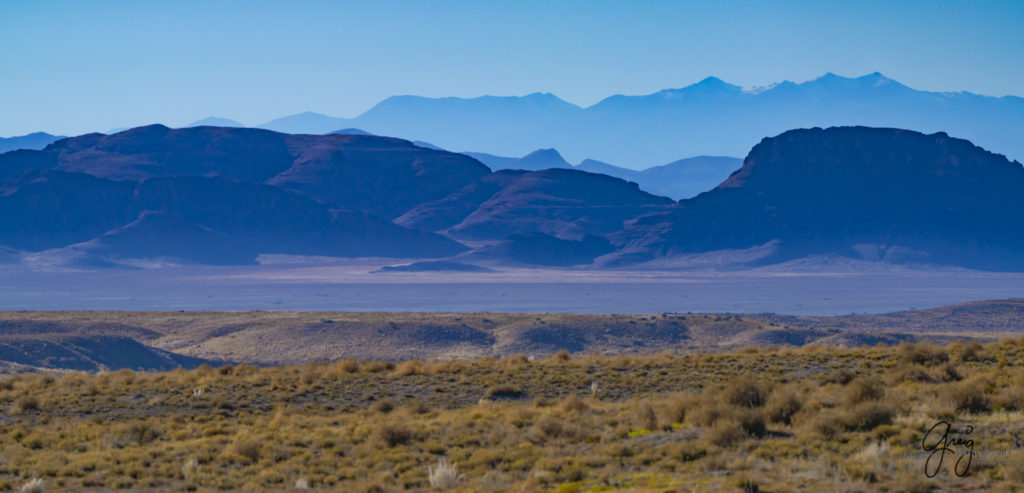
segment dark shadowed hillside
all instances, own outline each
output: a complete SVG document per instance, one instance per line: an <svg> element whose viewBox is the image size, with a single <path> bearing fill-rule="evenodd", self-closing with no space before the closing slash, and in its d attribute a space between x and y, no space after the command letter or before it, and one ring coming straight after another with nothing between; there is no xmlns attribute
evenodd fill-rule
<svg viewBox="0 0 1024 493"><path fill-rule="evenodd" d="M420 203L435 200L459 189L488 172L486 166L463 155L418 147L404 140L364 135L288 135L259 129L200 126L192 128L170 129L159 124L131 129L111 135L92 134L61 140L41 151L30 151L0 156L0 177L13 176L26 169L53 168L117 180L139 181L155 177L180 176L202 176L269 184L303 194L329 205L359 209L391 218Z"/></svg>
<svg viewBox="0 0 1024 493"><path fill-rule="evenodd" d="M146 346L128 337L95 335L89 336L47 334L40 336L0 336L0 362L38 369L59 369L85 371L128 369L150 371L165 371L180 368L192 368L216 362L173 353Z"/></svg>
<svg viewBox="0 0 1024 493"><path fill-rule="evenodd" d="M136 183L114 181L80 173L71 173L54 170L28 172L1 185L0 200L0 244L17 249L34 251L60 247L90 239L134 220L140 211L136 205L133 196Z"/></svg>
<svg viewBox="0 0 1024 493"><path fill-rule="evenodd" d="M361 211L329 207L304 196L267 185L199 177L156 177L142 182L115 181L84 174L49 170L30 172L5 184L5 192L0 197L0 242L8 247L30 251L57 249L55 260L73 260L77 265L104 266L105 262L132 259L157 259L207 264L253 264L258 254L320 255L324 256L445 257L466 250L461 244L432 233L409 229Z"/></svg>
<svg viewBox="0 0 1024 493"><path fill-rule="evenodd" d="M331 256L418 256L433 257L450 255L465 249L453 241L431 234L405 228L363 212L349 209L331 209L304 196L267 185L224 181L216 178L182 177L151 179L139 185L136 195L142 197L143 209L172 211L180 214L187 220L227 234L236 241L248 245L250 249L263 253L284 253Z"/></svg>
<svg viewBox="0 0 1024 493"><path fill-rule="evenodd" d="M149 371L174 369L179 367L192 368L215 361L170 352L150 346L147 342L160 337L160 333L143 327L124 324L108 320L69 321L65 320L36 320L17 317L13 319L6 318L0 322L0 372L3 367L78 370L88 371L113 370L124 368Z"/></svg>
<svg viewBox="0 0 1024 493"><path fill-rule="evenodd" d="M40 152L40 156L52 155L56 157L56 166L65 171L86 173L110 179L140 181L151 177L172 176L215 176L237 180L262 182L287 169L293 160L287 144L288 136L258 129L218 127L197 127L178 129L170 129L162 125L151 125L130 129L110 135L92 134L62 140Z"/></svg>
<svg viewBox="0 0 1024 493"><path fill-rule="evenodd" d="M303 194L324 203L364 210L388 218L393 218L424 202L439 199L457 190L488 173L487 167L475 160L464 155L424 148L400 139L360 135L299 136L287 137L294 160L289 168L270 179L265 183Z"/></svg>
<svg viewBox="0 0 1024 493"><path fill-rule="evenodd" d="M394 221L398 224L427 231L438 231L447 229L458 224L489 199L517 181L528 172L520 170L502 170L482 177L450 195L439 200L422 204L407 212Z"/></svg>
<svg viewBox="0 0 1024 493"><path fill-rule="evenodd" d="M111 260L124 259L156 259L215 265L253 264L260 251L256 245L234 238L226 233L189 220L178 212L156 211L144 211L136 220L91 240L73 245L64 249L66 254L72 255L74 266L106 266Z"/></svg>
<svg viewBox="0 0 1024 493"><path fill-rule="evenodd" d="M723 250L745 250L765 245L755 262L774 262L811 255L826 254L899 263L926 263L998 270L1024 270L1024 230L1013 226L1024 221L1024 203L1019 198L1024 185L1024 167L1003 157L942 133L929 135L904 130L855 127L796 130L763 141L753 148L741 168L719 187L664 212L642 218L625 231L615 236L614 243L623 249L611 262L638 262L660 257Z"/></svg>
<svg viewBox="0 0 1024 493"><path fill-rule="evenodd" d="M27 171L34 170L46 170L56 167L56 156L51 154L46 154L31 150L22 149L13 151L0 155L0 185L7 181L17 177Z"/></svg>
<svg viewBox="0 0 1024 493"><path fill-rule="evenodd" d="M40 151L22 150L0 155L0 245L17 250L34 251L62 249L47 258L87 266L101 266L113 261L139 258L217 264L252 264L259 254L408 257L445 257L465 250L464 246L435 234L404 228L376 215L393 216L419 204L443 197L489 173L485 166L467 156L419 147L398 139L356 135L286 135L265 130L203 126L178 130L152 124L111 135L93 134L60 140Z"/></svg>
<svg viewBox="0 0 1024 493"><path fill-rule="evenodd" d="M577 240L588 234L601 235L622 229L624 221L664 208L672 204L670 199L655 196L642 191L633 183L603 175L563 169L549 169L535 172L507 171L497 172L439 201L421 205L397 219L398 224L444 231L453 237L480 240L503 239L513 234L539 233L565 239Z"/></svg>

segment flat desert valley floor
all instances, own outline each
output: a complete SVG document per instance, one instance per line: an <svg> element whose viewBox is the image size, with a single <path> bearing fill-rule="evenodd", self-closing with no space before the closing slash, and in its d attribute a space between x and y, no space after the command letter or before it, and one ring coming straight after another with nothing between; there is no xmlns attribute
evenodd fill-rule
<svg viewBox="0 0 1024 493"><path fill-rule="evenodd" d="M0 285L0 310L0 331L0 491L226 491L690 491L1017 491L1024 478L1024 338L1024 275L969 271L889 268L857 273L840 264L833 270L796 266L740 272L680 271L673 272L511 269L488 273L373 272L389 263L274 264L254 267L168 268L152 270L52 271L6 269ZM927 462L930 431L944 423L973 438L974 450L959 445L940 467ZM968 469L955 469L955 458L977 452Z"/></svg>
<svg viewBox="0 0 1024 493"><path fill-rule="evenodd" d="M940 306L974 300L1014 298L1024 293L1024 273L995 273L957 269L936 269L834 265L787 265L742 271L681 270L671 271L546 269L501 267L498 272L476 273L442 272L373 272L384 266L404 263L393 260L335 261L315 264L281 262L245 267L172 267L150 270L44 271L15 267L0 267L0 310L284 310L457 312L490 311L524 313L783 313L797 315L838 315L856 313L883 313Z"/></svg>

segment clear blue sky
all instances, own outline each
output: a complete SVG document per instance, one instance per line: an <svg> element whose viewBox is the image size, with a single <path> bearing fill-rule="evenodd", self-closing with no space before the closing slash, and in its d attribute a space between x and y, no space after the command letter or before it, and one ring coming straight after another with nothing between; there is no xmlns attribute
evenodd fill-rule
<svg viewBox="0 0 1024 493"><path fill-rule="evenodd" d="M156 122L177 126L214 114L254 125L284 115L310 110L337 116L354 116L394 93L439 96L519 95L547 91L585 107L611 94L641 94L688 85L711 75L745 87L783 80L804 81L830 71L851 77L877 71L917 89L1024 95L1024 1L902 1L584 2L306 1L270 2L244 1L0 1L0 137L40 130L69 135Z"/></svg>

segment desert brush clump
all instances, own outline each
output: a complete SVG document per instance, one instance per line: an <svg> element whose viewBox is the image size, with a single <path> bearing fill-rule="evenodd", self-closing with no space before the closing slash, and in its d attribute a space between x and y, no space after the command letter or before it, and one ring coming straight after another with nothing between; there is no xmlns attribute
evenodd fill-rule
<svg viewBox="0 0 1024 493"><path fill-rule="evenodd" d="M769 396L765 404L765 417L772 422L788 425L792 423L793 416L802 409L804 402L801 396L802 392L797 388L790 385L780 385L775 388Z"/></svg>
<svg viewBox="0 0 1024 493"><path fill-rule="evenodd" d="M755 408L763 406L767 398L768 391L763 383L752 375L746 374L733 379L722 389L721 394L722 398L731 405L749 408Z"/></svg>
<svg viewBox="0 0 1024 493"><path fill-rule="evenodd" d="M956 411L972 413L979 413L989 411L991 407L991 403L990 399L986 393L986 384L983 379L976 379L971 380L958 383L947 387L946 395L951 402Z"/></svg>
<svg viewBox="0 0 1024 493"><path fill-rule="evenodd" d="M428 479L429 483L432 488L445 490L455 488L457 485L465 476L464 474L458 474L456 464L450 462L445 458L440 458L436 466L428 469Z"/></svg>
<svg viewBox="0 0 1024 493"><path fill-rule="evenodd" d="M165 372L119 372L10 375L0 380L0 491L21 491L34 477L50 491L282 491L305 488L328 491L456 490L461 491L588 491L614 489L634 491L749 490L923 491L937 487L974 491L1009 490L1023 480L1024 458L1017 435L1024 424L1024 338L979 345L842 348L757 348L717 353L597 356L565 355L531 361L527 357L382 362L353 360L277 367L234 366ZM976 464L965 478L944 472L941 482L922 477L921 438L940 418L957 427L974 426L976 447L1000 459Z"/></svg>
<svg viewBox="0 0 1024 493"><path fill-rule="evenodd" d="M36 477L23 484L19 490L20 493L44 493L47 489L47 483L40 478Z"/></svg>
<svg viewBox="0 0 1024 493"><path fill-rule="evenodd" d="M24 395L17 398L9 407L9 413L13 415L17 415L39 411L40 404L38 399L30 395Z"/></svg>
<svg viewBox="0 0 1024 493"><path fill-rule="evenodd" d="M385 398L375 401L371 407L371 409L379 413L386 414L392 412L396 406L393 400L389 398Z"/></svg>
<svg viewBox="0 0 1024 493"><path fill-rule="evenodd" d="M926 343L912 343L900 346L900 359L903 363L927 366L935 366L949 361L949 355L945 348Z"/></svg>

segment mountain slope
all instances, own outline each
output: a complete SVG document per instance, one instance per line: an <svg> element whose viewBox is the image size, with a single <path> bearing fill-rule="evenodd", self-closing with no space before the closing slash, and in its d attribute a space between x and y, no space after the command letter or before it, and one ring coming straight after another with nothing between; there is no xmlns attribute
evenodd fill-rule
<svg viewBox="0 0 1024 493"><path fill-rule="evenodd" d="M268 184L303 194L323 203L368 211L386 218L396 217L421 203L442 198L488 173L487 167L468 156L420 147L404 140L383 137L356 135L298 136L288 136L289 145L294 159L290 167L267 180Z"/></svg>
<svg viewBox="0 0 1024 493"><path fill-rule="evenodd" d="M435 257L452 255L466 249L460 245L440 236L404 228L374 216L350 209L332 209L299 194L287 192L268 185L232 182L214 178L182 177L152 179L140 184L136 192L141 199L143 209L176 212L187 220L226 234L237 242L249 245L249 249L264 253L334 256L341 257L375 256L388 257Z"/></svg>
<svg viewBox="0 0 1024 493"><path fill-rule="evenodd" d="M84 173L116 180L142 180L153 177L170 176L218 176L230 179L258 182L264 181L289 168L293 160L288 143L290 136L258 129L215 127L200 127L172 129L162 125L150 125L131 129L111 135L92 134L66 139L46 148L42 153L56 156L57 167L66 171Z"/></svg>
<svg viewBox="0 0 1024 493"><path fill-rule="evenodd" d="M86 241L133 220L140 211L133 197L135 184L131 182L118 182L80 173L71 173L55 170L32 170L0 186L0 244L20 250L38 251Z"/></svg>
<svg viewBox="0 0 1024 493"><path fill-rule="evenodd" d="M94 371L128 369L143 371L167 371L179 368L194 368L204 364L217 364L218 362L174 353L147 346L128 337L120 336L94 335L44 334L28 336L0 336L0 362L11 363L39 369L61 369L83 371Z"/></svg>
<svg viewBox="0 0 1024 493"><path fill-rule="evenodd" d="M260 250L256 244L233 237L226 233L187 219L179 213L164 211L144 211L135 221L110 231L94 239L65 248L63 254L70 255L75 265L109 265L120 260L139 259L218 265L254 264Z"/></svg>
<svg viewBox="0 0 1024 493"><path fill-rule="evenodd" d="M92 134L60 140L41 151L19 151L0 156L0 180L9 179L26 170L51 168L116 180L140 181L156 177L199 176L268 184L299 193L331 206L359 209L387 217L394 217L420 203L438 199L457 190L488 172L486 166L464 155L423 148L401 139L359 135L288 135L260 129L211 127L171 129L161 125L149 125L110 135Z"/></svg>
<svg viewBox="0 0 1024 493"><path fill-rule="evenodd" d="M463 252L466 247L433 233L408 229L358 210L331 208L307 197L263 184L229 181L212 177L155 177L140 183L110 180L80 173L46 170L29 172L5 184L0 203L0 244L16 249L30 251L53 250L51 258L70 260L77 264L98 266L127 259L161 259L209 264L253 264L258 254L319 255L323 256L444 257Z"/></svg>
<svg viewBox="0 0 1024 493"><path fill-rule="evenodd" d="M501 170L480 178L462 189L436 201L421 204L395 219L396 224L427 231L439 231L448 229L458 224L471 214L485 202L507 187L511 185L527 172L522 170Z"/></svg>
<svg viewBox="0 0 1024 493"><path fill-rule="evenodd" d="M928 135L905 130L859 127L795 130L762 140L745 159L743 167L714 190L679 204L670 210L639 219L631 227L615 236L614 243L622 249L611 263L644 261L667 256L724 250L743 250L767 246L760 255L760 262L775 262L809 255L828 254L901 263L926 263L1000 270L1024 270L1024 231L1008 225L1024 222L1024 203L1018 199L1024 185L1024 168L1018 163L942 133Z"/></svg>
<svg viewBox="0 0 1024 493"><path fill-rule="evenodd" d="M20 149L0 155L0 185L30 170L43 170L54 168L57 163L55 155L43 153L33 150Z"/></svg>
<svg viewBox="0 0 1024 493"><path fill-rule="evenodd" d="M399 224L431 230L443 230L452 237L473 240L499 240L514 234L541 233L562 239L578 240L587 235L602 235L621 229L625 221L646 213L659 210L673 204L670 199L654 196L639 190L636 185L616 178L569 169L548 169L531 172L508 170L494 173L441 200L418 206L396 220Z"/></svg>

